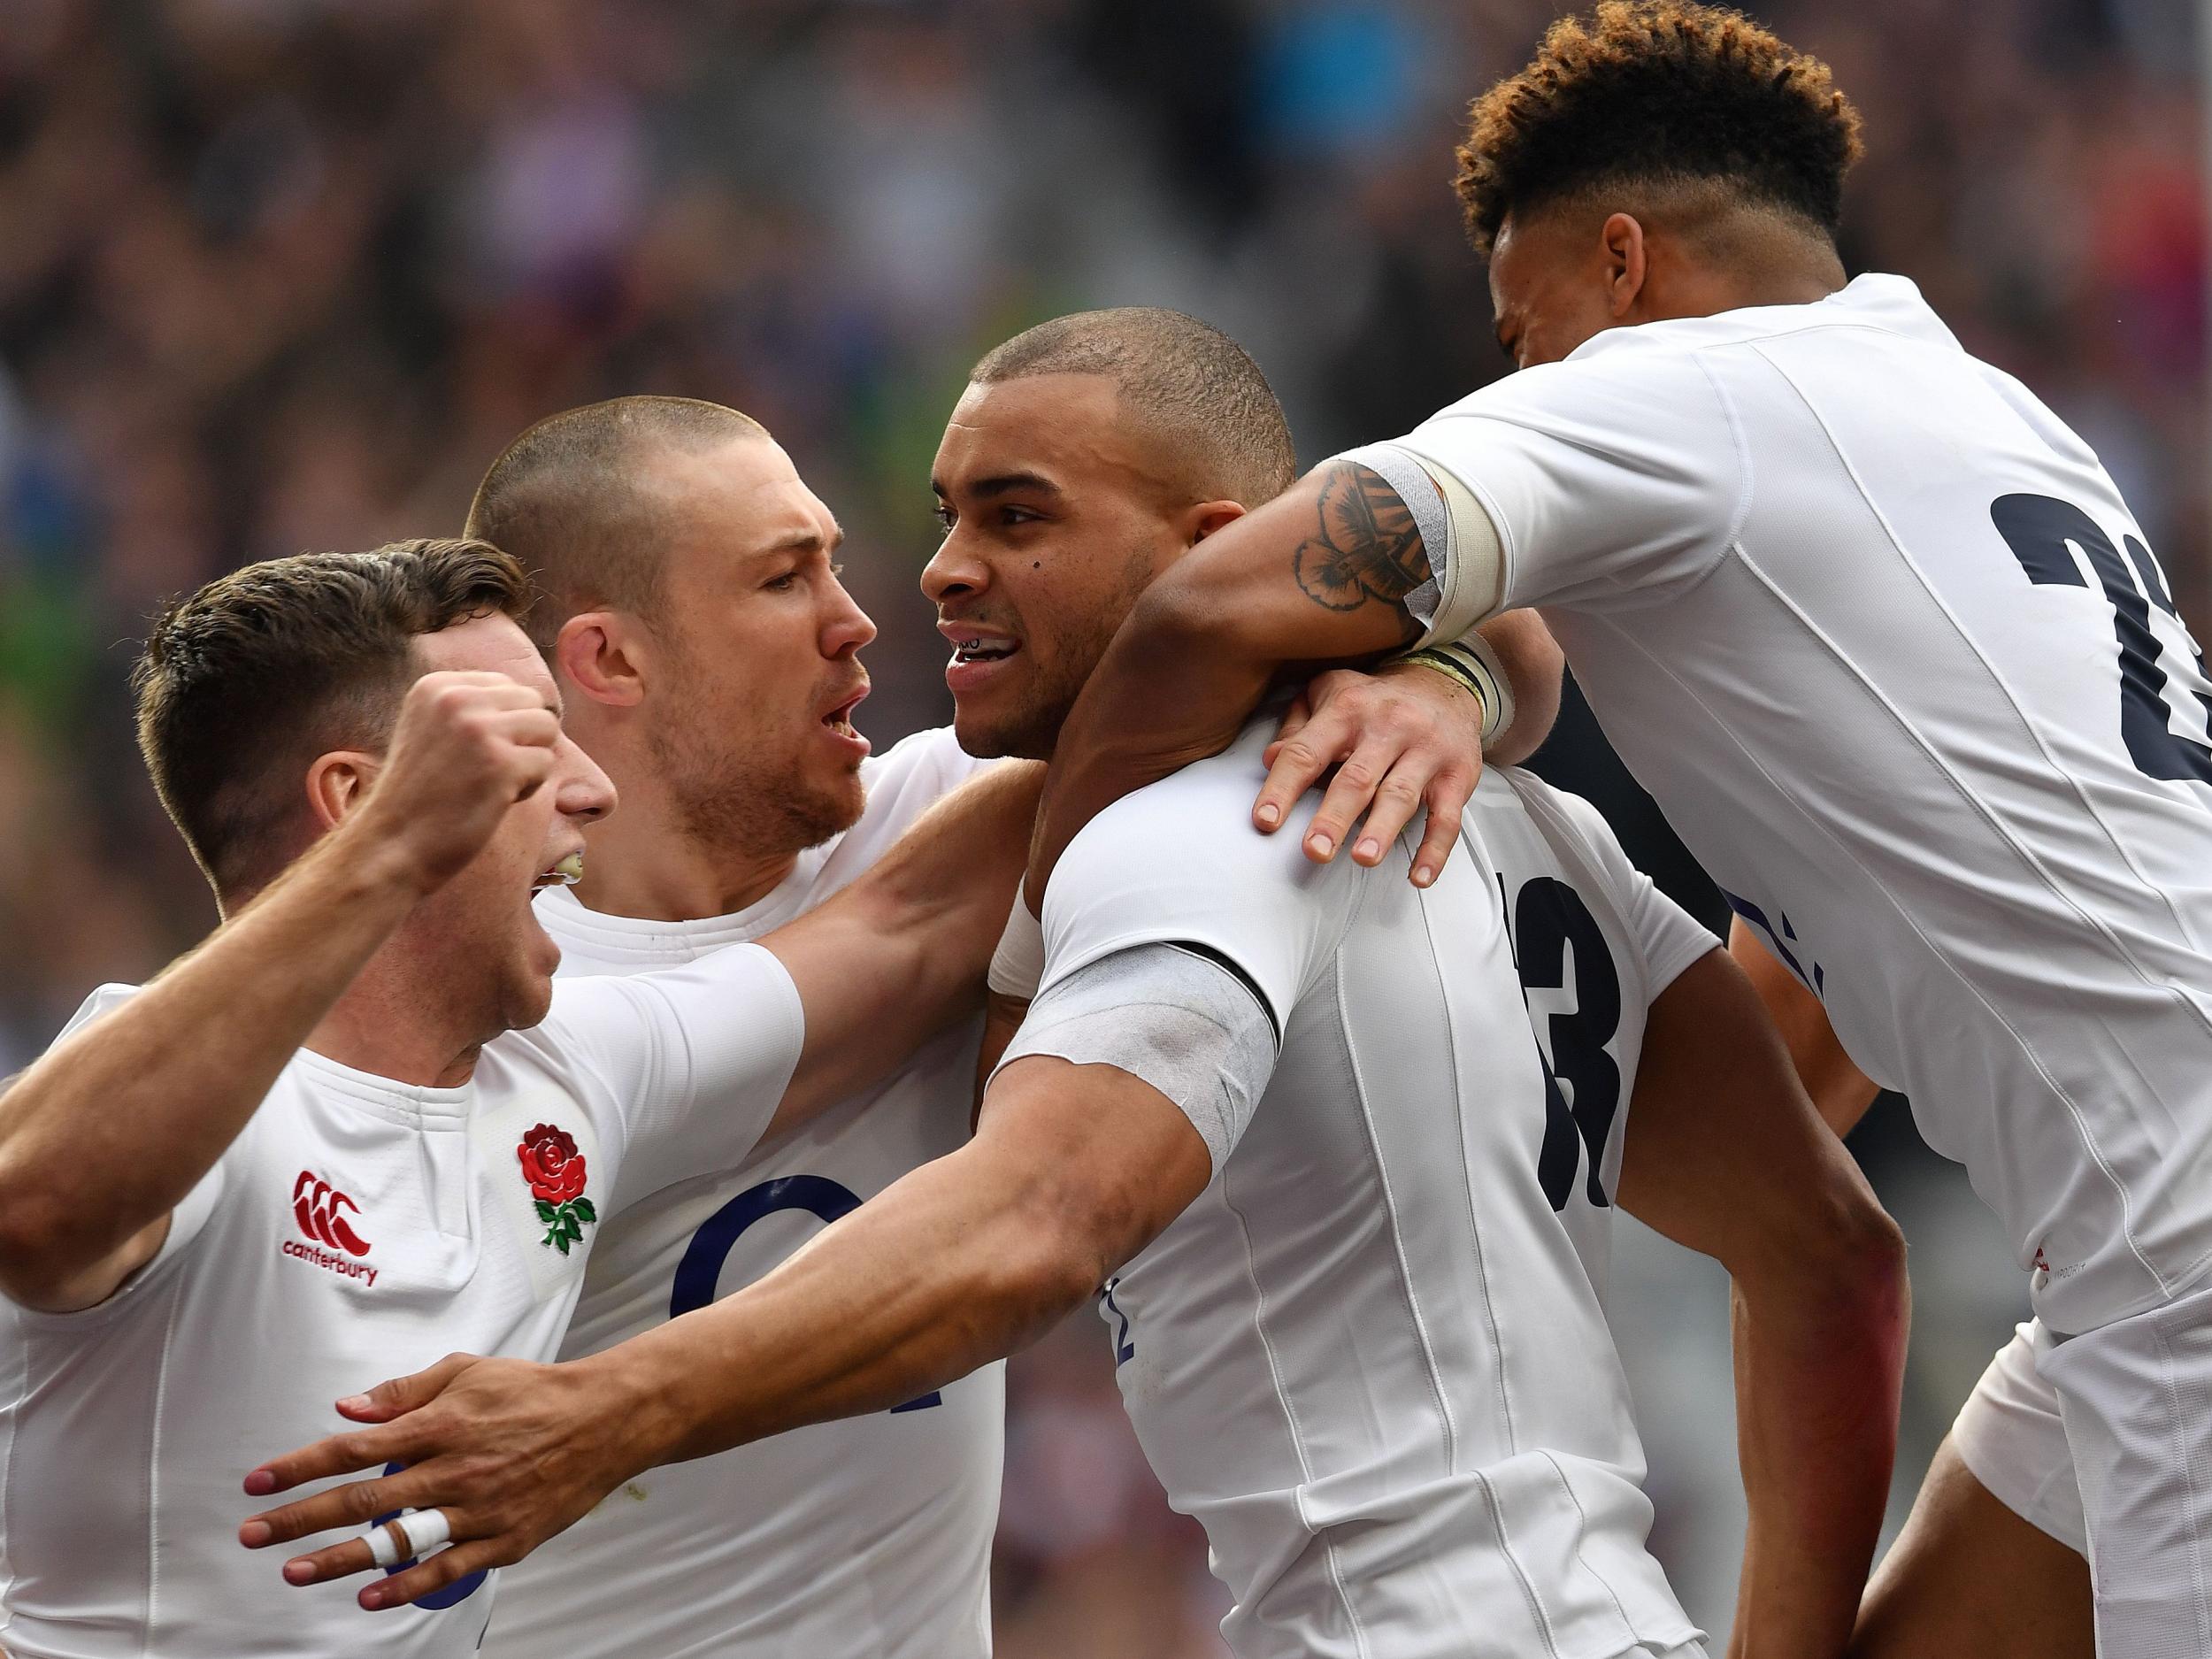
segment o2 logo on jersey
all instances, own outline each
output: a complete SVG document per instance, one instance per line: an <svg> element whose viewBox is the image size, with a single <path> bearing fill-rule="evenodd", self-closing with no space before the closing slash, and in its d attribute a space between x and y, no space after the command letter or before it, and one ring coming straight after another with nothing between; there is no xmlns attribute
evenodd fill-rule
<svg viewBox="0 0 2212 1659"><path fill-rule="evenodd" d="M1548 1119L1538 1161L1539 1185L1555 1212L1566 1209L1586 1147L1590 1159L1585 1192L1593 1206L1610 1205L1600 1179L1607 1141L1620 1103L1621 1079L1617 1063L1607 1048L1618 1030L1621 1010L1620 977L1601 928L1580 895L1565 880L1539 876L1525 884L1509 910L1516 964L1526 999L1532 991L1571 990L1576 1004L1571 1012L1551 1011L1547 1018L1548 1044L1540 1044ZM1572 949L1573 984L1568 985L1568 954Z"/></svg>
<svg viewBox="0 0 2212 1659"><path fill-rule="evenodd" d="M1993 523L2033 586L2088 586L2069 548L2080 549L2113 611L2115 634L2119 652L2121 731L2131 761L2142 774L2154 780L2212 782L2212 747L2171 730L2173 713L2165 695L2171 680L2161 660L2163 649L2149 621L2154 604L2174 623L2188 645L2188 659L2176 665L2212 728L2212 687L2201 654L2188 638L2160 568L2145 542L2124 534L2125 560L2104 531L2078 507L2061 500L2031 493L2001 496L1990 508Z"/></svg>
<svg viewBox="0 0 2212 1659"><path fill-rule="evenodd" d="M847 1187L826 1177L798 1175L771 1179L744 1191L722 1206L695 1233L674 1275L669 1308L671 1320L713 1302L722 1268L739 1239L750 1227L771 1215L793 1210L812 1215L827 1225L858 1208L863 1201ZM894 1415L941 1405L941 1394L933 1391L891 1409Z"/></svg>

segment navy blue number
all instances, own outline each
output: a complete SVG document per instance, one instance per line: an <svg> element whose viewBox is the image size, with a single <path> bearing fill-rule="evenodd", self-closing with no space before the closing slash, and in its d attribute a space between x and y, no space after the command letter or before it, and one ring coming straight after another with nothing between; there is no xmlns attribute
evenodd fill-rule
<svg viewBox="0 0 2212 1659"><path fill-rule="evenodd" d="M1733 911L1763 933L1769 950L1817 996L1824 997L1824 971L1818 961L1810 959L1809 973L1797 953L1804 949L1786 913L1778 910L1773 918L1754 902L1722 887L1722 895Z"/></svg>
<svg viewBox="0 0 2212 1659"><path fill-rule="evenodd" d="M2125 537L2126 560L2101 527L2077 506L2051 497L2016 493L1999 498L1990 509L1993 522L2033 585L2087 586L2067 545L2081 548L2113 609L2121 672L2121 726L2129 755L2139 772L2156 780L2194 780L2212 784L2212 748L2173 733L2165 694L2170 678L2159 663L2160 645L2148 623L2151 604L2178 619L2169 592L2147 547L2132 536ZM2200 688L2195 695L2212 721L2212 695ZM2195 653L2200 686L2205 682L2202 656Z"/></svg>
<svg viewBox="0 0 2212 1659"><path fill-rule="evenodd" d="M412 1605L430 1610L442 1610L453 1607L473 1594L483 1586L488 1576L488 1570L478 1570L437 1590L418 1598ZM385 1576L390 1577L417 1565L417 1558L410 1557L386 1570ZM402 1511L396 1510L373 1517L371 1527L383 1526L399 1517ZM407 1467L403 1462L387 1463L382 1472L387 1479Z"/></svg>
<svg viewBox="0 0 2212 1659"><path fill-rule="evenodd" d="M1100 1292L1105 1312L1120 1322L1113 1339L1114 1359L1117 1369L1134 1356L1134 1344L1130 1339L1130 1320L1126 1312L1119 1308L1114 1294L1118 1283L1118 1278L1108 1280Z"/></svg>
<svg viewBox="0 0 2212 1659"><path fill-rule="evenodd" d="M1619 976L1601 929L1578 894L1563 880L1539 876L1521 887L1513 909L1516 963L1525 991L1567 989L1567 951L1572 947L1575 1008L1548 1015L1548 1058L1545 1070L1548 1125L1537 1164L1540 1186L1555 1211L1563 1210L1573 1190L1575 1176L1586 1147L1590 1159L1585 1191L1592 1205L1609 1205L1600 1178L1605 1147L1619 1105L1621 1080L1617 1064L1607 1047L1617 1032L1621 1010ZM1571 1092L1571 1104L1561 1087L1563 1081Z"/></svg>
<svg viewBox="0 0 2212 1659"><path fill-rule="evenodd" d="M827 1225L859 1208L861 1198L837 1181L818 1176L802 1175L772 1179L758 1184L730 1200L703 1223L694 1236L674 1275L668 1316L672 1319L713 1302L721 1271L732 1249L745 1231L771 1214L795 1210L811 1214ZM895 1414L939 1406L942 1398L934 1391L891 1409Z"/></svg>

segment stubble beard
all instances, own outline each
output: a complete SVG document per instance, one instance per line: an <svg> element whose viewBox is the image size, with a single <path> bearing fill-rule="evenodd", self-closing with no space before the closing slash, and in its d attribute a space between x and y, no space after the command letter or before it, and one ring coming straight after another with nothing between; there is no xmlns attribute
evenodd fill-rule
<svg viewBox="0 0 2212 1659"><path fill-rule="evenodd" d="M841 787L808 787L795 756L785 764L764 763L750 751L732 752L726 732L707 738L657 729L649 739L655 765L666 784L681 830L687 838L720 854L757 859L793 855L831 839L857 821L864 801L856 773L843 779Z"/></svg>

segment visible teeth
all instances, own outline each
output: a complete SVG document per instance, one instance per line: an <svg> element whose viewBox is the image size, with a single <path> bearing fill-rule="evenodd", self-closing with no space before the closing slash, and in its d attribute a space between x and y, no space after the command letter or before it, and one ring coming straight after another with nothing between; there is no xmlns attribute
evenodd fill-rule
<svg viewBox="0 0 2212 1659"><path fill-rule="evenodd" d="M1013 649L1011 643L979 641L961 643L956 647L956 658L962 661L995 660L1011 655Z"/></svg>

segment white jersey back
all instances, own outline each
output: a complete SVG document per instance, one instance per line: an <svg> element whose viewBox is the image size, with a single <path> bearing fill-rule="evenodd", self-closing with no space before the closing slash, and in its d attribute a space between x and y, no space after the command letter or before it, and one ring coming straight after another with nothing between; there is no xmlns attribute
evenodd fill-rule
<svg viewBox="0 0 2212 1659"><path fill-rule="evenodd" d="M1839 1037L1870 1077L1909 1094L1929 1143L1962 1162L2007 1228L2047 1320L2077 1331L2166 1300L2212 1265L2212 687L2139 529L2092 451L2016 381L1968 356L1903 279L1868 275L1826 300L1602 332L1563 362L1509 377L1424 424L1402 445L1476 494L1505 545L1504 604L1543 606L1609 737L1743 917L1824 1002Z"/></svg>
<svg viewBox="0 0 2212 1659"><path fill-rule="evenodd" d="M1534 1045L1499 906L1499 872L1471 833L1426 893L1410 887L1404 841L1376 872L1307 862L1295 830L1262 839L1248 823L1268 730L1256 727L1227 752L1125 798L1085 829L1058 866L1045 900L1046 989L1081 967L1137 944L1174 941L1233 965L1259 993L1281 1035L1273 1075L1201 1197L1115 1278L1102 1299L1126 1409L1173 1505L1205 1525L1214 1568L1236 1599L1223 1632L1245 1659L1425 1659L1481 1651L1602 1656L1669 1649L1698 1638L1644 1544L1652 1517L1629 1402L1592 1278L1576 1250L1596 1213L1588 1171L1618 1156L1601 1133L1594 1161ZM1620 975L1624 1010L1601 1045L1628 1075L1645 995L1638 966ZM1497 779L1478 818L1513 811L1516 786ZM1585 936L1570 946L1569 977L1586 972ZM1594 950L1632 950L1625 930Z"/></svg>
<svg viewBox="0 0 2212 1659"><path fill-rule="evenodd" d="M541 1659L548 1653L761 1659L802 1654L969 1659L989 1653L988 1568L1003 1458L1003 1366L995 1364L887 1414L808 1426L728 1453L649 1471L511 1569L485 1652L497 1659ZM563 1355L593 1353L755 1282L830 1221L968 1138L978 1032L971 1025L942 1035L882 1084L757 1151L736 1169L702 1174L632 1208L603 1230ZM803 855L792 876L757 904L733 916L687 923L646 922L588 911L562 890L541 899L541 917L564 950L563 976L631 974L764 933L813 907L859 875L933 802L979 769L946 729L920 733L864 764L864 815L843 835Z"/></svg>
<svg viewBox="0 0 2212 1659"><path fill-rule="evenodd" d="M790 978L767 951L742 947L650 979L557 987L547 1021L488 1043L466 1087L429 1088L394 1083L303 1050L288 1064L237 1138L178 1210L158 1256L104 1303L77 1314L44 1315L0 1302L0 1646L16 1659L467 1659L492 1617L498 1574L473 1573L408 1609L369 1614L354 1601L359 1579L301 1589L282 1581L282 1551L249 1553L236 1543L245 1473L262 1461L342 1429L331 1402L457 1352L553 1359L595 1239L620 1208L703 1160L738 1161L772 1116L798 1058L804 1017ZM88 1001L72 1029L120 1003L128 989L110 986Z"/></svg>

